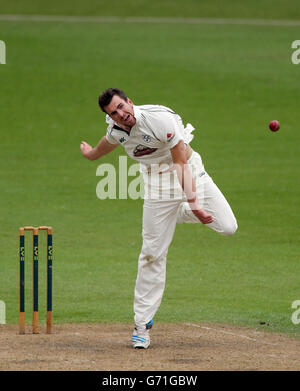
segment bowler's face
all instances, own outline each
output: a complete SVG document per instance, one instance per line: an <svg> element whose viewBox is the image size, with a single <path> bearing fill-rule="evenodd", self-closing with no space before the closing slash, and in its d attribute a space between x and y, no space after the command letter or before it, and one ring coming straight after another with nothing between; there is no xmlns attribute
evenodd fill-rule
<svg viewBox="0 0 300 391"><path fill-rule="evenodd" d="M116 122L122 127L126 130L130 130L134 126L136 122L134 115L133 104L131 100L127 98L127 101L123 100L120 96L114 95L111 101L108 105L104 107L105 112Z"/></svg>

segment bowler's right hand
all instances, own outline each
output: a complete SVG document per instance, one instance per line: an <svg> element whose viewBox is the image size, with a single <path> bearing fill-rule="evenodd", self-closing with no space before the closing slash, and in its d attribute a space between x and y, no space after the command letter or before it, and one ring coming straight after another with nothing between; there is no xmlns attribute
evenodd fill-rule
<svg viewBox="0 0 300 391"><path fill-rule="evenodd" d="M204 224L208 224L213 222L213 217L208 213L202 209L195 209L197 210L192 210L192 211L197 218Z"/></svg>
<svg viewBox="0 0 300 391"><path fill-rule="evenodd" d="M200 207L199 203L197 199L197 196L195 196L195 197L189 200L188 199L189 205L194 215L204 224L208 224L213 222L213 218L211 214L210 214Z"/></svg>
<svg viewBox="0 0 300 391"><path fill-rule="evenodd" d="M92 151L93 147L89 145L89 144L84 141L82 141L80 147L82 155L88 159L90 159L90 152Z"/></svg>

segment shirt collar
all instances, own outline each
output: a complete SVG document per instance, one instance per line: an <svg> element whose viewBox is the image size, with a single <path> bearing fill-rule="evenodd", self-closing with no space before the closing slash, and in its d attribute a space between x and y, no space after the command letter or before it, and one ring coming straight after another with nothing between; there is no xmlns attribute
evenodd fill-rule
<svg viewBox="0 0 300 391"><path fill-rule="evenodd" d="M140 120L141 116L141 111L138 106L133 105L134 116L137 122Z"/></svg>

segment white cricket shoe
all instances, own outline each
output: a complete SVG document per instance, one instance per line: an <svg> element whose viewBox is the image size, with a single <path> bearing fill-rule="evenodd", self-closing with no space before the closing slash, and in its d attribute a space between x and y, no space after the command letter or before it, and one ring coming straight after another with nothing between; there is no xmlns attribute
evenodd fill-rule
<svg viewBox="0 0 300 391"><path fill-rule="evenodd" d="M135 326L134 331L132 337L132 343L134 348L141 349L147 349L150 345L150 336L149 331L152 327L153 323L153 320L152 320L143 327L139 327Z"/></svg>

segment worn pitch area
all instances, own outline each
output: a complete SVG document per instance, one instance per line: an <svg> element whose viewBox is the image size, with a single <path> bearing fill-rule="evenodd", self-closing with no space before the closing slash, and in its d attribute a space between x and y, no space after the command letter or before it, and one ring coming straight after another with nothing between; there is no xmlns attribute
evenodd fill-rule
<svg viewBox="0 0 300 391"><path fill-rule="evenodd" d="M178 370L182 371L197 370L296 370L300 370L300 340L282 335L228 325L195 323L163 324L156 323L151 332L151 347L146 350L136 350L131 347L132 324L70 324L54 325L52 335L46 335L43 325L38 335L31 334L31 325L26 326L26 335L18 335L18 325L0 325L0 370L8 371L13 370L53 370L58 371L62 370L123 371L153 371Z"/></svg>

